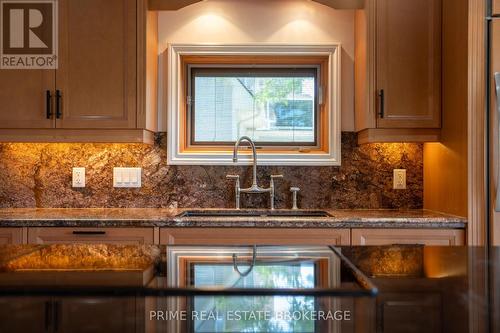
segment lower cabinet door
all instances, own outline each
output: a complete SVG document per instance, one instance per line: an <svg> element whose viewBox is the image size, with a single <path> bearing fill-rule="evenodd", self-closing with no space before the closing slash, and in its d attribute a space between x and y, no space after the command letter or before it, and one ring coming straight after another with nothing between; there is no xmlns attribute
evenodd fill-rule
<svg viewBox="0 0 500 333"><path fill-rule="evenodd" d="M69 332L73 333L86 332L115 332L119 333L136 332L143 332L145 327L137 328L136 297L111 298L101 297L97 298L87 297L68 297L66 298L59 298L54 302L55 310L55 325L54 323L55 332Z"/></svg>
<svg viewBox="0 0 500 333"><path fill-rule="evenodd" d="M51 313L50 311L51 301L50 297L0 297L0 332L51 332Z"/></svg>
<svg viewBox="0 0 500 333"><path fill-rule="evenodd" d="M33 244L77 243L93 243L122 244L154 244L154 228L79 228L57 227L43 227L41 228L28 228L28 243Z"/></svg>
<svg viewBox="0 0 500 333"><path fill-rule="evenodd" d="M0 228L0 245L9 244L22 244L22 228Z"/></svg>
<svg viewBox="0 0 500 333"><path fill-rule="evenodd" d="M310 229L262 228L162 228L160 231L160 244L176 245L284 245L350 245L350 229Z"/></svg>
<svg viewBox="0 0 500 333"><path fill-rule="evenodd" d="M352 234L351 245L381 245L404 244L411 244L434 245L438 246L465 245L465 234L464 230L454 229L352 229Z"/></svg>
<svg viewBox="0 0 500 333"><path fill-rule="evenodd" d="M419 332L434 333L443 332L441 317L441 296L437 293L421 293L387 293L377 298L377 332L384 333L395 333L399 332L412 333L421 333Z"/></svg>

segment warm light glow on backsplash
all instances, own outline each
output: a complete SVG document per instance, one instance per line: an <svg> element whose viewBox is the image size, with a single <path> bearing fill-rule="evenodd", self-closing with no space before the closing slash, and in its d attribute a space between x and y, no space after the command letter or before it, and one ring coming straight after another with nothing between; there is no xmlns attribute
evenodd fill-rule
<svg viewBox="0 0 500 333"><path fill-rule="evenodd" d="M409 143L372 143L370 144L365 144L360 146L360 150L361 149L366 152L370 156L374 158L378 158L381 156L390 164L395 166L408 159L412 160L419 157L418 156L421 152L421 144Z"/></svg>
<svg viewBox="0 0 500 333"><path fill-rule="evenodd" d="M233 188L226 180L226 174L240 174L243 186L251 179L251 168L228 166L167 166L166 147L166 136L161 134L154 145L139 144L79 143L12 143L0 144L0 207L232 207L234 200ZM300 208L423 208L423 183L422 144L380 144L358 145L356 135L345 131L342 135L342 167L295 167L259 166L258 175L260 182L267 183L270 174L284 174L284 181L277 184L277 208L291 208L290 185L302 188L299 203ZM142 187L137 189L113 189L113 167L142 167ZM392 190L392 172L394 168L407 168L408 190ZM86 167L86 188L72 188L71 176L73 167ZM268 207L267 196L247 196L241 204L246 207Z"/></svg>

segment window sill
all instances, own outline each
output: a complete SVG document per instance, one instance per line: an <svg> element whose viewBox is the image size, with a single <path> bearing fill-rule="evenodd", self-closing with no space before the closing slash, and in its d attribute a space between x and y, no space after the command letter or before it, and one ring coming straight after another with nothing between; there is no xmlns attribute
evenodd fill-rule
<svg viewBox="0 0 500 333"><path fill-rule="evenodd" d="M279 153L275 153L257 152L257 160L259 165L299 166L341 166L340 158L336 159L333 155L326 152L301 152ZM239 151L238 156L238 162L234 163L232 159L232 152L198 152L191 151L168 155L168 164L175 165L226 165L230 166L239 165L252 165L252 153L244 151Z"/></svg>

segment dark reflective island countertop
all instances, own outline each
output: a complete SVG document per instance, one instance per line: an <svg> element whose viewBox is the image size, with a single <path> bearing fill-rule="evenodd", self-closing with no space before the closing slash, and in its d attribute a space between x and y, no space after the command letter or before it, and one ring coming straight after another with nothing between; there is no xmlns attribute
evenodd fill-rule
<svg viewBox="0 0 500 333"><path fill-rule="evenodd" d="M114 311L131 299L136 304L143 302L143 315L139 331L166 331L159 326L167 325L167 331L197 331L196 327L216 325L218 320L203 322L201 318L161 320L155 317L167 309L203 309L208 305L225 309L230 305L234 308L250 306L241 300L250 299L252 306L279 308L285 306L348 311L352 317L339 324L342 332L498 332L500 316L500 248L458 247L443 247L408 245L348 247L298 246L260 246L256 248L245 246L141 246L96 244L92 245L0 245L0 322L19 316L12 314L13 309L43 298L45 311L51 303L50 312L59 307L62 312L72 307L64 304L95 304L85 311L90 313L106 300ZM316 319L306 332L325 332L333 329L330 323ZM240 303L231 303L236 297ZM147 318L153 312L155 318ZM155 324L151 330L147 324ZM261 304L256 299L267 301Z"/></svg>

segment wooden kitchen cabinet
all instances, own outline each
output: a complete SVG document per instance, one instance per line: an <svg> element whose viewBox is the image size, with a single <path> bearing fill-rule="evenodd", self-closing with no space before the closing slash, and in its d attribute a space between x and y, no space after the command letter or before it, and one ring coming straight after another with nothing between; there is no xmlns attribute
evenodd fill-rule
<svg viewBox="0 0 500 333"><path fill-rule="evenodd" d="M144 298L126 297L66 297L62 298L48 297L21 297L14 297L0 298L0 332L7 332L125 332L145 332L145 314L144 307L136 305L144 303Z"/></svg>
<svg viewBox="0 0 500 333"><path fill-rule="evenodd" d="M499 16L500 14L500 0L491 0L492 2L492 15L497 16Z"/></svg>
<svg viewBox="0 0 500 333"><path fill-rule="evenodd" d="M22 228L0 228L0 245L11 244L22 244L23 242L22 232Z"/></svg>
<svg viewBox="0 0 500 333"><path fill-rule="evenodd" d="M50 297L0 297L0 332L51 332L49 329L50 320L48 317L48 309L50 302Z"/></svg>
<svg viewBox="0 0 500 333"><path fill-rule="evenodd" d="M381 245L404 244L412 244L435 245L441 246L456 245L465 245L465 234L464 230L452 229L352 229L351 234L351 245L355 246L360 245Z"/></svg>
<svg viewBox="0 0 500 333"><path fill-rule="evenodd" d="M356 11L355 20L355 117L359 143L371 142L412 141L417 142L438 141L441 123L441 0L367 0L364 9Z"/></svg>
<svg viewBox="0 0 500 333"><path fill-rule="evenodd" d="M39 244L84 243L131 244L154 244L154 228L88 228L52 227L44 227L36 228L28 228L28 243L33 244Z"/></svg>
<svg viewBox="0 0 500 333"><path fill-rule="evenodd" d="M61 128L136 128L136 80L137 42L136 38L137 26L136 22L137 8L135 0L87 0L83 1L59 0L59 66L56 72L56 89L61 93L61 116L56 118L56 127Z"/></svg>
<svg viewBox="0 0 500 333"><path fill-rule="evenodd" d="M350 245L350 229L278 229L256 228L160 228L160 244L174 245L282 245Z"/></svg>
<svg viewBox="0 0 500 333"><path fill-rule="evenodd" d="M145 329L136 330L138 316L145 314L136 312L136 297L130 297L114 298L110 297L68 297L55 300L55 311L57 311L57 327L56 332L72 332L76 333L81 332L141 332Z"/></svg>
<svg viewBox="0 0 500 333"><path fill-rule="evenodd" d="M439 293L426 293L422 292L416 293L403 293L384 293L377 298L377 332L389 333L404 332L409 333L414 332L416 333L421 332L434 333L443 332L441 317L441 297Z"/></svg>
<svg viewBox="0 0 500 333"><path fill-rule="evenodd" d="M500 209L496 209L496 203L500 201L500 192L499 188L500 180L500 125L500 107L499 105L500 97L497 93L496 88L497 83L495 78L495 74L500 72L500 42L491 43L490 54L490 103L489 114L490 120L489 143L489 166L491 171L489 184L490 198L491 196L490 204L492 208L490 211L490 219L491 241L493 245L500 246ZM500 41L500 19L494 19L491 23L491 28L490 32L492 41ZM498 83L500 86L500 77Z"/></svg>
<svg viewBox="0 0 500 333"><path fill-rule="evenodd" d="M138 142L153 143L153 132L157 130L157 111L156 107L157 93L157 12L147 12L147 0L59 0L58 5L59 22L58 37L58 68L54 70L0 70L0 142ZM51 95L47 101L47 91Z"/></svg>
<svg viewBox="0 0 500 333"><path fill-rule="evenodd" d="M52 118L50 105L47 107L47 91L50 95L54 88L55 82L54 70L30 70L8 69L0 69L0 128L23 128L28 129L53 128L55 124Z"/></svg>

